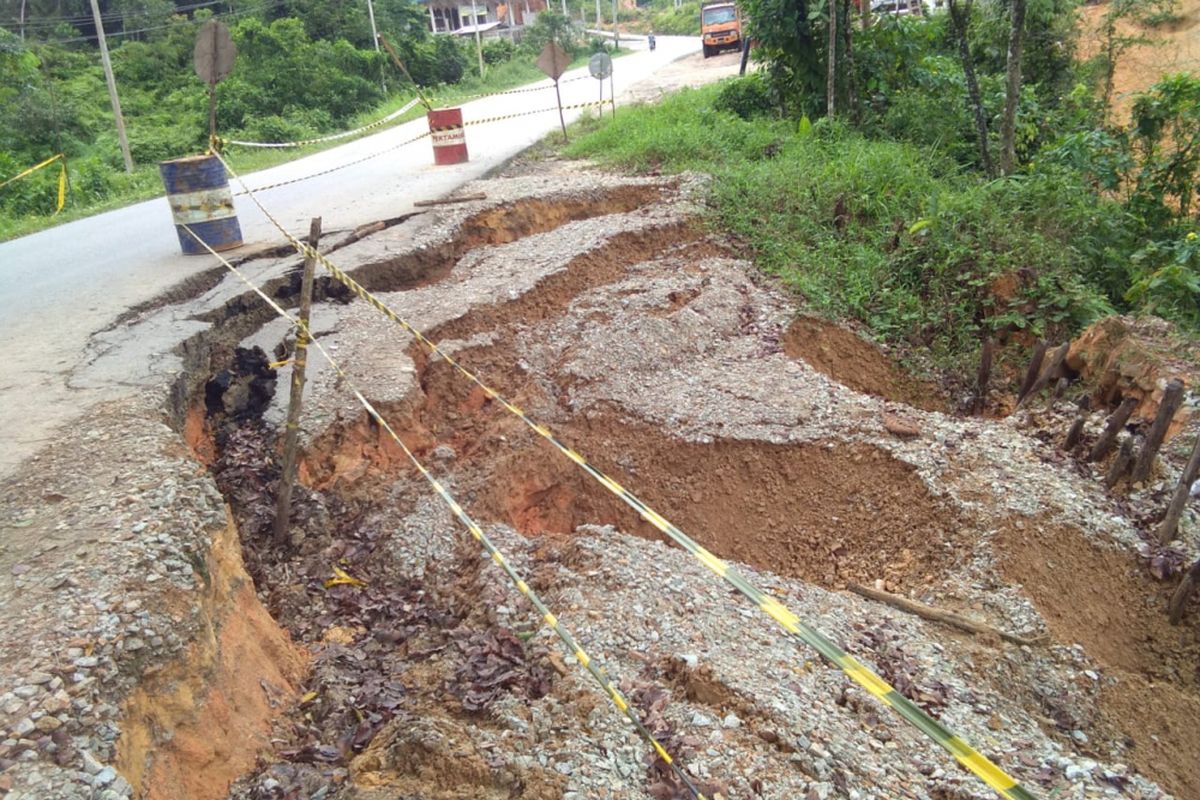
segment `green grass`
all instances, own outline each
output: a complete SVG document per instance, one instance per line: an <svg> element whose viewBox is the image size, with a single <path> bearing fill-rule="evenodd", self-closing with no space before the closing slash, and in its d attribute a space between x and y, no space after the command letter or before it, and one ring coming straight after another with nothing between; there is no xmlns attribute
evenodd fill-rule
<svg viewBox="0 0 1200 800"><path fill-rule="evenodd" d="M1087 281L1092 264L1075 248L1099 202L1066 175L1044 175L988 183L945 158L908 143L874 140L835 124L809 124L766 118L745 119L716 109L722 85L678 92L656 105L625 109L612 120L589 119L578 125L565 155L590 158L617 168L672 173L688 170L710 173L709 222L741 243L759 267L795 290L812 309L831 317L859 319L879 338L927 349L945 366L966 366L982 335L1030 329L1043 336L1075 328L1108 308L1101 291ZM1012 293L995 291L1000 276L1016 276Z"/></svg>
<svg viewBox="0 0 1200 800"><path fill-rule="evenodd" d="M57 215L13 217L0 213L0 241L21 237L54 226L161 196L163 189L157 164L138 164L131 176L121 173L113 178L120 183L118 190L103 201L77 205L69 192L64 210ZM479 94L496 93L546 78L536 66L523 58L519 57L498 65L489 66L484 77L468 76L456 84L425 92L434 107L453 105ZM243 174L283 164L352 141L359 137L348 138L296 148L280 149L231 148L226 155L237 171ZM410 87L403 88L378 107L355 117L347 126L347 130L360 127L391 113L409 101L413 95ZM53 166L23 180L38 181L49 196L56 191L59 170ZM417 106L390 124L398 125L424 115L424 108ZM581 55L573 60L570 69L585 65L591 55ZM548 92L546 105L553 105L553 96ZM626 55L631 51L619 50L614 57ZM374 129L363 135L378 133L380 129Z"/></svg>

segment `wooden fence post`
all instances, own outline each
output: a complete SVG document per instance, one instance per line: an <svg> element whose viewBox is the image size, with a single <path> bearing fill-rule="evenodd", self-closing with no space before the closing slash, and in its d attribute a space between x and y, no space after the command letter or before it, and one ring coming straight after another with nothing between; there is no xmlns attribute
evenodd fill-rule
<svg viewBox="0 0 1200 800"><path fill-rule="evenodd" d="M1056 375L1063 363L1069 350L1070 343L1066 342L1056 349L1048 363L1038 376L1029 389L1018 401L1018 409L1025 405L1028 400L1043 390Z"/></svg>
<svg viewBox="0 0 1200 800"><path fill-rule="evenodd" d="M1135 483L1145 480L1149 476L1156 456L1164 439L1168 427L1183 398L1183 383L1175 378L1167 386L1157 414L1133 469L1131 480Z"/></svg>
<svg viewBox="0 0 1200 800"><path fill-rule="evenodd" d="M1108 419L1101 435L1093 447L1088 457L1088 461L1097 461L1103 458L1109 451L1134 410L1138 404L1137 398L1131 397L1125 397L1118 408Z"/></svg>
<svg viewBox="0 0 1200 800"><path fill-rule="evenodd" d="M973 405L973 414L981 414L985 407L994 353L994 340L989 337L984 340L982 349L980 366L977 374L976 393Z"/></svg>
<svg viewBox="0 0 1200 800"><path fill-rule="evenodd" d="M1106 488L1111 489L1118 483L1128 470L1133 457L1134 442L1133 437L1127 437L1123 442L1121 447L1109 468L1105 481Z"/></svg>
<svg viewBox="0 0 1200 800"><path fill-rule="evenodd" d="M1198 436L1189 460L1183 471L1165 516L1157 532L1158 541L1164 545L1174 537L1181 516L1190 495L1191 486L1200 471L1200 436Z"/></svg>
<svg viewBox="0 0 1200 800"><path fill-rule="evenodd" d="M1032 354L1030 363L1026 371L1018 396L1018 404L1028 394L1034 383L1041 371L1041 367L1046 353L1047 345L1044 341L1039 340L1036 344Z"/></svg>
<svg viewBox="0 0 1200 800"><path fill-rule="evenodd" d="M1195 588L1197 582L1200 578L1200 559L1198 559L1185 574L1176 590L1170 599L1168 608L1169 620L1172 625L1178 625L1182 619L1183 613L1189 599Z"/></svg>
<svg viewBox="0 0 1200 800"><path fill-rule="evenodd" d="M292 374L282 467L274 528L274 541L278 546L287 542L290 526L291 500L296 474L296 461L303 392L305 380L307 350L309 341L308 336L316 258L310 251L305 255L300 298L299 318L301 326L297 334L292 367ZM311 249L316 249L321 233L321 217L311 219L308 243Z"/></svg>

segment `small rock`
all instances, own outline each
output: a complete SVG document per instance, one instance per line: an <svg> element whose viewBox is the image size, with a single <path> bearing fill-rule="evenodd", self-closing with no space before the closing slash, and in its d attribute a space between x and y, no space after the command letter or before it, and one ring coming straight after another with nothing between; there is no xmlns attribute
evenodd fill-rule
<svg viewBox="0 0 1200 800"><path fill-rule="evenodd" d="M885 429L894 435L901 438L914 438L920 436L921 432L920 428L916 423L912 421L886 411L882 416L882 422Z"/></svg>
<svg viewBox="0 0 1200 800"><path fill-rule="evenodd" d="M50 683L54 676L43 672L34 672L29 675L28 682L35 685L42 685Z"/></svg>
<svg viewBox="0 0 1200 800"><path fill-rule="evenodd" d="M31 699L39 693L38 687L31 685L25 685L14 688L13 693L18 697L24 699Z"/></svg>
<svg viewBox="0 0 1200 800"><path fill-rule="evenodd" d="M37 730L47 733L57 730L63 723L55 717L50 715L46 715L38 719L36 723Z"/></svg>
<svg viewBox="0 0 1200 800"><path fill-rule="evenodd" d="M99 659L95 656L82 656L75 659L74 663L76 667L83 669L90 669L96 667Z"/></svg>
<svg viewBox="0 0 1200 800"><path fill-rule="evenodd" d="M17 722L12 731L19 737L23 737L26 736L34 731L36 727L32 719L26 717Z"/></svg>
<svg viewBox="0 0 1200 800"><path fill-rule="evenodd" d="M114 768L110 766L106 766L98 773L93 778L93 785L102 787L107 786L112 783L116 779L117 774Z"/></svg>
<svg viewBox="0 0 1200 800"><path fill-rule="evenodd" d="M741 726L741 719L735 714L730 712L722 721L722 726L727 729L733 729Z"/></svg>
<svg viewBox="0 0 1200 800"><path fill-rule="evenodd" d="M141 638L135 637L130 637L125 642L125 650L128 652L135 652L144 648L145 644Z"/></svg>
<svg viewBox="0 0 1200 800"><path fill-rule="evenodd" d="M1087 735L1081 730L1075 729L1071 734L1072 739L1079 744L1085 744L1089 741Z"/></svg>
<svg viewBox="0 0 1200 800"><path fill-rule="evenodd" d="M71 702L70 696L64 691L59 689L43 701L42 708L49 713L54 714L67 710L70 706Z"/></svg>
<svg viewBox="0 0 1200 800"><path fill-rule="evenodd" d="M698 727L707 727L713 725L713 720L701 713L698 712L692 715L691 724Z"/></svg>
<svg viewBox="0 0 1200 800"><path fill-rule="evenodd" d="M97 774L104 769L104 765L99 761L89 752L85 750L81 752L84 769L88 774L93 775Z"/></svg>

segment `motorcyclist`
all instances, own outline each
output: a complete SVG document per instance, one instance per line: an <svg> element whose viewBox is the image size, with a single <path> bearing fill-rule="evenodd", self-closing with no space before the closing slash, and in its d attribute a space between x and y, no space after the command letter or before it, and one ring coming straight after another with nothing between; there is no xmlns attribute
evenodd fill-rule
<svg viewBox="0 0 1200 800"><path fill-rule="evenodd" d="M653 32L648 33L648 43L650 51L654 51L656 47L656 38Z"/></svg>

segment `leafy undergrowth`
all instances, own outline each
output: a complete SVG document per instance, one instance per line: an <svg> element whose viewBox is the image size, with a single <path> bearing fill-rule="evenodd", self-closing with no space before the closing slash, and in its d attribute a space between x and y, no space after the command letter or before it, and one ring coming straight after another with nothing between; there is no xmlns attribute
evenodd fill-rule
<svg viewBox="0 0 1200 800"><path fill-rule="evenodd" d="M713 175L709 200L712 224L739 239L760 269L781 279L827 316L859 320L878 338L931 349L939 364L961 368L973 361L982 336L1061 335L1112 309L1104 283L1103 253L1093 252L1089 235L1112 211L1107 202L1082 187L1071 173L1050 171L990 182L965 171L950 160L907 143L873 140L837 124L782 121L767 117L746 119L719 109L722 86L678 92L657 105L631 108L610 121L589 120L566 154L645 172L697 170Z"/></svg>

